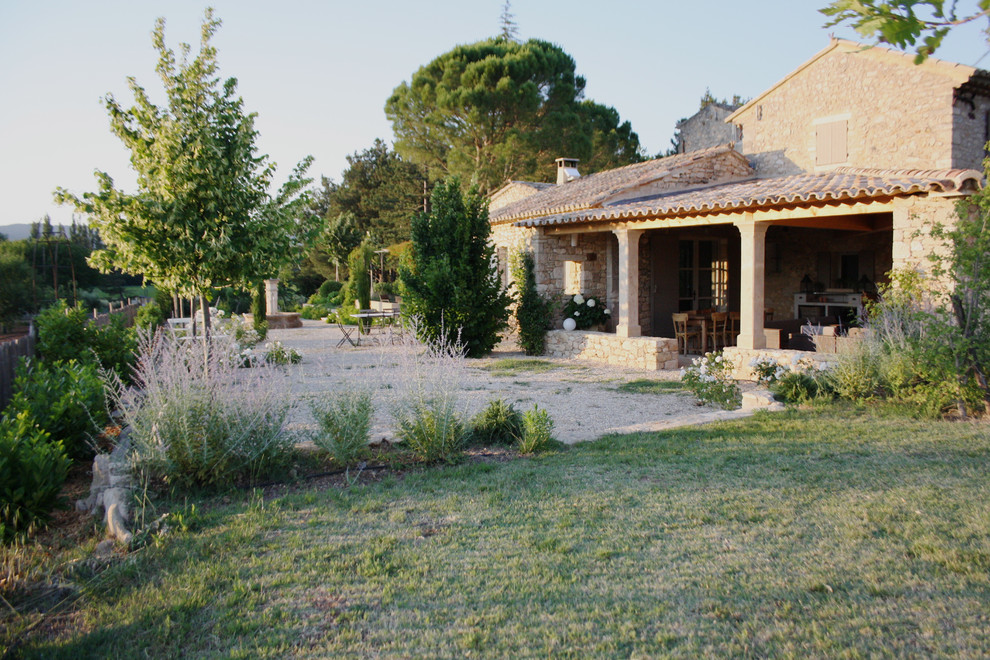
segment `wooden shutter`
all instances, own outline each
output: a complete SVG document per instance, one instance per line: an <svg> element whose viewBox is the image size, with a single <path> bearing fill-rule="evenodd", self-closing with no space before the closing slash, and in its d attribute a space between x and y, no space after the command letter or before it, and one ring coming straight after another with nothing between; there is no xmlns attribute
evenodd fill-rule
<svg viewBox="0 0 990 660"><path fill-rule="evenodd" d="M816 126L816 165L827 165L844 163L848 160L847 143L847 121L843 120L820 124Z"/></svg>

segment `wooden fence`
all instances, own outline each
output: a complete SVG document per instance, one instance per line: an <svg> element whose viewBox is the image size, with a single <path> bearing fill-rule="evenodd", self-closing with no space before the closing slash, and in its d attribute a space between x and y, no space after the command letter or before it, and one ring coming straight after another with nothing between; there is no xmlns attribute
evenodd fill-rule
<svg viewBox="0 0 990 660"><path fill-rule="evenodd" d="M0 410L6 407L13 395L13 384L16 367L21 357L29 357L34 355L35 345L35 331L32 325L27 335L16 339L0 342Z"/></svg>
<svg viewBox="0 0 990 660"><path fill-rule="evenodd" d="M16 339L5 341L0 341L0 412L6 407L13 395L13 385L16 367L22 357L33 357L35 353L36 331L32 323L27 335ZM126 327L133 325L137 311L147 299L137 298L110 304L110 312L101 314L94 314L89 324L99 327L109 324L111 316L123 315Z"/></svg>
<svg viewBox="0 0 990 660"><path fill-rule="evenodd" d="M129 327L133 324L137 311L143 304L149 300L145 298L137 298L117 303L110 302L109 313L97 314L95 309L90 324L100 327L107 325L110 321L111 317L123 315L125 321L125 325Z"/></svg>

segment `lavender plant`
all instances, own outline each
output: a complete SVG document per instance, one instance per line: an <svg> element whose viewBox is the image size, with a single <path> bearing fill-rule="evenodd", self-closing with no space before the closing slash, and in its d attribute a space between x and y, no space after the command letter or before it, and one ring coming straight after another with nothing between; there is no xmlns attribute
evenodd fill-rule
<svg viewBox="0 0 990 660"><path fill-rule="evenodd" d="M336 463L346 466L356 463L367 450L374 408L371 393L366 390L342 390L310 403L310 408L321 432L313 436L313 443L331 456Z"/></svg>
<svg viewBox="0 0 990 660"><path fill-rule="evenodd" d="M417 320L412 318L413 329L390 354L398 361L399 375L394 381L387 384L392 395L391 412L399 437L418 458L429 463L457 461L469 434L463 420L465 415L458 398L465 376L466 347L459 341L459 335L441 330L434 339L419 341L414 337L427 336L416 329ZM456 336L452 342L444 339L448 336Z"/></svg>
<svg viewBox="0 0 990 660"><path fill-rule="evenodd" d="M520 453L527 454L537 453L548 450L554 443L552 435L554 424L552 419L547 411L535 405L533 409L524 413L522 417L522 433L519 439L518 448Z"/></svg>
<svg viewBox="0 0 990 660"><path fill-rule="evenodd" d="M123 423L131 428L131 454L135 470L144 478L157 478L184 485L218 486L239 479L256 477L286 461L292 452L293 439L286 429L286 419L292 407L287 378L281 371L259 362L254 369L239 369L240 360L236 343L230 337L214 335L206 345L198 341L186 341L169 333L152 334L145 332L140 335L138 361L134 377L134 386L126 387L112 371L103 374L110 405L122 413Z"/></svg>

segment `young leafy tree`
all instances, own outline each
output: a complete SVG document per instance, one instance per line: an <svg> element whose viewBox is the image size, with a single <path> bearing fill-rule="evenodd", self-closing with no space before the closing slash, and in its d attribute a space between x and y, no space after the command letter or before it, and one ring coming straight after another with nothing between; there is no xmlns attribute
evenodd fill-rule
<svg viewBox="0 0 990 660"><path fill-rule="evenodd" d="M934 264L933 275L948 280L952 286L949 296L949 308L945 315L952 319L951 326L946 333L952 353L956 374L961 386L971 383L983 394L984 414L990 414L990 384L987 379L990 368L990 193L985 189L958 203L958 216L953 227L935 226L931 234L942 239L949 248L944 256L930 256ZM961 396L957 406L962 417L966 414L965 404Z"/></svg>
<svg viewBox="0 0 990 660"><path fill-rule="evenodd" d="M343 212L329 222L327 228L317 244L317 248L326 253L329 262L334 265L334 280L339 281L339 269L341 265L346 265L348 256L361 242L361 235L354 214L349 212Z"/></svg>
<svg viewBox="0 0 990 660"><path fill-rule="evenodd" d="M404 157L427 167L435 178L454 175L477 186L482 194L490 193L511 178L550 180L553 160L562 156L580 158L588 171L596 171L596 147L609 156L601 159L602 168L642 161L638 138L627 122L619 124L618 113L592 102L581 103L586 80L575 74L575 61L558 46L537 39L521 43L502 36L454 48L415 72L410 82L399 85L385 104L386 113L394 128L396 150Z"/></svg>
<svg viewBox="0 0 990 660"><path fill-rule="evenodd" d="M987 373L990 365L990 232L990 188L984 186L980 191L959 202L956 221L952 227L935 226L932 234L946 243L945 255L932 255L933 275L947 281L951 287L948 305L931 316L933 331L944 340L939 348L950 350L961 392L970 382L982 393L985 413L990 413L990 386ZM963 14L957 13L957 2L946 3L942 0L897 0L893 2L879 2L875 0L835 0L820 12L833 18L827 25L849 23L861 34L901 48L916 47L915 63L921 63L939 48L944 38L953 27L981 19L988 20L988 28L984 30L990 42L990 0L979 0L974 8ZM966 416L966 403L961 395L956 406L960 414ZM990 175L990 159L984 162L985 175ZM941 323L942 319L951 319L950 323Z"/></svg>
<svg viewBox="0 0 990 660"><path fill-rule="evenodd" d="M460 181L455 177L436 185L432 193L430 213L419 213L412 221L411 266L400 267L400 276L404 289L403 303L405 314L419 318L419 329L427 339L452 342L458 339L465 345L468 357L479 357L489 354L498 342L499 333L507 327L510 297L502 286L491 243L487 204L474 189L462 195Z"/></svg>
<svg viewBox="0 0 990 660"><path fill-rule="evenodd" d="M219 80L216 50L209 41L221 24L208 8L202 27L199 53L190 61L190 46L181 44L181 58L165 45L164 19L157 20L152 42L159 55L157 69L168 103L157 107L133 77L128 80L136 105L125 110L111 94L105 99L112 130L131 151L131 163L138 175L138 192L131 194L118 189L108 174L97 171L98 191L78 197L60 188L55 198L89 215L106 247L91 256L91 262L105 273L114 268L144 276L165 289L184 296L200 296L208 336L210 320L207 294L216 287L232 285L247 287L269 274L299 235L285 231L297 225L295 201L307 182L303 176L309 160L304 160L274 200L267 194L274 166L256 152L254 114L245 114L242 99L236 95L236 79Z"/></svg>
<svg viewBox="0 0 990 660"><path fill-rule="evenodd" d="M832 18L825 27L846 23L851 24L858 33L869 38L875 37L881 42L890 44L903 50L914 46L916 50L916 63L922 62L939 48L944 38L953 27L978 20L990 18L990 0L979 0L972 9L963 13L958 12L958 3L954 0L948 3L943 0L835 0L820 12ZM984 31L990 37L990 20Z"/></svg>

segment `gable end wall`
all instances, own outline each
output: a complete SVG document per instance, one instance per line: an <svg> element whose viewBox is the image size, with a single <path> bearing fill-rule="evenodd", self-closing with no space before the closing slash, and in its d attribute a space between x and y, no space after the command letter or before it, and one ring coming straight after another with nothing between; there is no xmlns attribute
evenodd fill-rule
<svg viewBox="0 0 990 660"><path fill-rule="evenodd" d="M825 169L816 167L816 120L848 118L848 160L844 164L855 167L940 169L958 167L980 167L980 162L971 162L973 153L957 150L960 160L954 159L953 128L965 123L956 114L953 103L953 79L935 69L912 65L887 54L860 52L839 48L828 53L750 107L737 119L743 127L743 152L751 161L761 177L782 176ZM965 121L982 124L982 116L978 113L976 119Z"/></svg>

